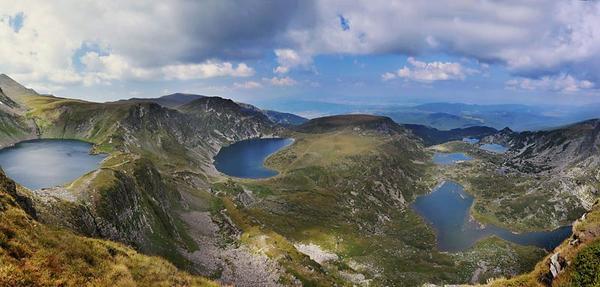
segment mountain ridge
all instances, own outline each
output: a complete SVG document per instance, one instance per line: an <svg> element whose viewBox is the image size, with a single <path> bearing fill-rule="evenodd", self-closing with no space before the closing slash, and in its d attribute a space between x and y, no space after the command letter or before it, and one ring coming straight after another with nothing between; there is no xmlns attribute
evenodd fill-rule
<svg viewBox="0 0 600 287"><path fill-rule="evenodd" d="M564 189L540 189L519 193L522 189L512 187L522 181L535 187L547 177L536 178L532 171L513 169L506 160L514 154L494 155L478 150L477 146L455 141L427 148L422 145L428 140L387 117L359 114L333 116L313 119L295 127L278 124L257 107L218 97L200 97L172 109L151 101L129 101L97 103L32 94L22 98L27 112L18 116L35 123L38 137L79 139L94 143L94 151L110 154L99 169L83 176L68 185L43 192L25 190L42 225L61 227L84 235L117 240L147 254L166 258L181 269L215 279L226 284L278 286L303 284L320 286L373 284L378 285L420 285L428 282L441 283L468 282L479 271L481 261L494 267L475 278L479 280L497 276L510 276L527 271L540 256L540 250L513 245L496 239L486 239L467 251L456 254L439 253L435 247L435 232L408 207L418 195L426 193L437 184L437 169L430 161L435 149L457 147L477 155L477 161L461 164L459 171L476 170L473 174L458 174L460 180L473 176L466 189L481 185L503 190L505 183L511 193L476 193L477 201L501 203L512 211L507 218L527 227L546 214L561 215L543 224L552 225L570 218L581 210L581 204L571 206L575 200L587 201L592 189L580 190L594 185L593 177L584 177L569 166L563 173L548 173L578 192L559 192ZM228 177L215 170L212 161L220 148L240 140L273 136L295 138L294 144L269 157L265 165L278 171L280 175L264 180L244 180ZM551 133L535 133L522 140L513 132L505 129L483 138L482 142L531 143L536 138L536 147L553 153L561 148ZM586 136L591 128L572 128L574 132L565 134L575 143L587 148ZM552 205L519 221L514 217L522 217L519 209L522 199L532 206ZM494 130L487 128L475 128L444 133L444 140L453 139L464 133L483 135ZM594 171L594 166L584 166L586 171ZM323 261L315 253L331 258ZM476 202L474 210L481 213ZM582 177L591 181L581 183Z"/></svg>

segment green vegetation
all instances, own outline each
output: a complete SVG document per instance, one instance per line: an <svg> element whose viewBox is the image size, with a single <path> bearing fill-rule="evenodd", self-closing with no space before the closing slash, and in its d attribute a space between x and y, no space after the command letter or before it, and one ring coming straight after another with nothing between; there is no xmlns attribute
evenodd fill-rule
<svg viewBox="0 0 600 287"><path fill-rule="evenodd" d="M216 284L200 277L193 276L177 270L172 264L161 258L142 255L132 249L114 242L78 236L68 231L52 228L38 222L23 210L15 200L16 191L14 183L0 173L0 286L217 286Z"/></svg>
<svg viewBox="0 0 600 287"><path fill-rule="evenodd" d="M522 173L510 173L502 171L502 156L483 152L475 146L461 142L450 142L431 148L435 151L446 152L462 152L472 156L474 160L450 166L443 166L437 167L431 171L434 178L440 179L450 179L458 182L464 186L466 191L474 195L475 199L471 213L479 222L492 224L520 232L552 229L562 225L567 225L580 216L584 211L575 195L567 193L558 193L558 197L554 197L554 190L559 188L556 183L550 180L550 175L533 175Z"/></svg>
<svg viewBox="0 0 600 287"><path fill-rule="evenodd" d="M222 195L228 215L243 231L244 243L261 250L272 250L268 254L273 258L280 258L281 252L297 264L284 264L290 273L298 275L308 265L305 260L289 254L291 249L276 244L249 238L267 238L290 244L314 244L327 253L335 254L338 259L322 263L322 267L332 277L353 284L366 280L377 286L384 285L414 286L428 282L443 283L469 282L480 261L490 265L489 271L479 277L478 281L493 277L515 274L529 270L544 253L539 249L514 245L498 239L484 241L465 253L451 254L436 251L434 231L407 206L417 195L427 192L433 181L426 173L432 166L426 163L429 156L400 130L388 130L374 126L365 127L363 121L359 121L358 126L313 126L300 128L305 132L290 135L296 140L294 144L268 158L266 165L281 172L277 177L263 180L228 180L213 184L213 190ZM252 191L254 202L247 206L235 203L244 189ZM313 284L324 286L329 285L323 278Z"/></svg>
<svg viewBox="0 0 600 287"><path fill-rule="evenodd" d="M218 228L217 246L243 246L258 255L267 255L282 271L279 283L318 286L370 284L374 286L413 286L425 283L445 283L484 282L488 279L530 271L544 254L540 249L520 246L495 238L484 239L465 252L447 253L437 251L434 231L408 206L418 195L426 193L442 178L455 179L477 198L472 213L478 220L520 230L542 229L569 222L582 212L573 196L561 194L559 198L546 198L545 177L525 174L504 174L499 169L503 163L501 156L489 154L464 143L454 142L436 146L433 150L466 152L477 159L454 167L435 167L430 161L431 154L410 134L387 118L364 115L329 117L311 121L292 131L274 126L264 114L243 108L232 101L218 98L200 98L174 110L147 102L96 103L42 96L18 87L10 91L19 94L18 101L26 111L18 119L19 123L35 122L41 137L78 139L94 143L94 152L110 153L99 170L87 174L65 187L75 200L33 198L40 223L15 205L14 195L4 196L0 204L0 283L15 282L24 286L46 285L143 286L185 286L211 284L203 279L180 272L174 266L198 272L187 253L203 249L179 215L188 211L209 213ZM281 172L276 177L262 180L228 179L214 173L210 162L218 147L237 140L271 134L287 135L296 139L295 143L267 159L266 165ZM598 249L592 246L577 262L576 252L563 246L566 258L580 264L568 270L562 277L591 282L587 272L597 267L588 264ZM541 274L547 273L547 263L541 262L531 274L493 283L520 286L536 285ZM598 213L591 213L575 229L595 239ZM82 237L56 227L66 227L80 234L119 241L158 258L144 256L118 243ZM27 136L12 122L0 121L0 130L19 138ZM562 200L560 211L547 203L552 200ZM594 182L589 176L581 176L581 181ZM209 275L221 276L221 269ZM586 249L589 239L580 245Z"/></svg>
<svg viewBox="0 0 600 287"><path fill-rule="evenodd" d="M574 286L600 286L600 239L597 239L577 253L573 261L571 275L572 279L570 283Z"/></svg>
<svg viewBox="0 0 600 287"><path fill-rule="evenodd" d="M559 254L568 263L565 269L555 278L551 282L551 286L597 286L600 282L598 276L600 273L600 241L598 237L600 234L600 205L596 204L589 213L586 214L585 218L576 222L573 227L574 236L564 242L553 251ZM534 270L528 273L509 279L501 279L492 281L489 285L493 287L516 286L548 286L541 282L542 278L548 278L550 273L549 266L549 262L551 254L549 254L535 266ZM575 242L573 238L577 239Z"/></svg>

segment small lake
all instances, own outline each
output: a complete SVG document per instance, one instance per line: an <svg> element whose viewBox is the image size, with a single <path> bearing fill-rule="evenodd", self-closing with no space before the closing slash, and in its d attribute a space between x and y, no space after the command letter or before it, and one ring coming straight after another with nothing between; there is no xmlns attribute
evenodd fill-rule
<svg viewBox="0 0 600 287"><path fill-rule="evenodd" d="M489 144L484 144L480 146L481 149L495 153L503 154L504 153L509 150L508 149L508 148L504 146L497 144L491 144L487 143Z"/></svg>
<svg viewBox="0 0 600 287"><path fill-rule="evenodd" d="M412 205L413 209L427 221L436 230L438 248L442 251L461 251L467 249L483 238L494 235L506 240L522 245L531 245L550 250L557 246L571 234L571 226L566 226L550 231L514 233L509 230L492 225L481 226L469 216L470 208L473 203L473 197L464 191L463 187L459 184L451 181L445 181L427 195L419 196Z"/></svg>
<svg viewBox="0 0 600 287"><path fill-rule="evenodd" d="M479 139L473 138L463 138L462 141L470 144L475 144L479 143Z"/></svg>
<svg viewBox="0 0 600 287"><path fill-rule="evenodd" d="M435 153L433 157L433 161L435 164L444 165L452 165L460 162L472 160L473 158L470 157L463 153Z"/></svg>
<svg viewBox="0 0 600 287"><path fill-rule="evenodd" d="M41 188L58 186L71 182L84 174L97 169L106 155L95 155L89 154L92 144L80 141L72 140L35 140L18 143L14 146L0 150L0 165L7 175L18 183L32 190Z"/></svg>
<svg viewBox="0 0 600 287"><path fill-rule="evenodd" d="M242 178L252 178L254 179L271 177L277 175L277 171L269 169L264 166L264 162L267 157L281 149L293 143L293 139L285 138L267 138L265 139L252 139L240 141L232 144L221 149L214 159L214 164L217 170L227 175Z"/></svg>

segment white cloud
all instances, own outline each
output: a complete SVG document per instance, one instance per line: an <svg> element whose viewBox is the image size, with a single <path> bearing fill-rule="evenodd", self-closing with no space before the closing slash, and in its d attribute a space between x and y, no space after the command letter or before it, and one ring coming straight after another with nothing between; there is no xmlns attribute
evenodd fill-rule
<svg viewBox="0 0 600 287"><path fill-rule="evenodd" d="M419 61L411 57L407 59L409 66L405 66L393 73L387 72L382 75L382 80L387 81L396 78L403 78L409 80L425 82L430 82L444 80L461 80L465 78L467 74L475 73L475 70L467 68L456 62L441 62L437 61L431 62L425 62Z"/></svg>
<svg viewBox="0 0 600 287"><path fill-rule="evenodd" d="M135 67L128 63L126 59L118 55L108 55L102 56L95 52L89 52L80 58L82 63L85 66L83 79L86 84L100 83L104 81L134 79L139 80L162 79L174 79L181 80L202 79L227 76L232 77L248 77L254 75L254 70L243 62L236 66L228 62L221 62L209 61L198 64L179 64L171 65L155 68L145 68Z"/></svg>
<svg viewBox="0 0 600 287"><path fill-rule="evenodd" d="M382 0L354 1L350 5L344 0L317 1L315 25L295 26L287 32L288 38L295 44L297 51L311 51L313 55L326 54L397 54L412 55L441 53L472 58L485 62L506 65L514 74L527 75L539 75L564 72L589 77L600 83L600 1L483 1L449 0L436 1L435 6L426 1L406 1L398 2ZM352 29L345 31L339 28L336 15L343 15L352 22Z"/></svg>
<svg viewBox="0 0 600 287"><path fill-rule="evenodd" d="M285 74L289 72L293 68L300 66L306 68L312 64L312 60L311 56L307 55L300 55L298 52L291 49L276 49L274 52L277 58L278 66L274 70L275 73L281 74Z"/></svg>
<svg viewBox="0 0 600 287"><path fill-rule="evenodd" d="M570 93L594 88L594 83L586 80L579 80L570 75L564 74L553 76L545 76L538 79L531 79L525 78L513 79L506 82L507 88L513 89L538 90Z"/></svg>
<svg viewBox="0 0 600 287"><path fill-rule="evenodd" d="M234 87L240 89L252 89L261 88L262 86L263 85L258 82L254 81L245 81L247 82L239 83L234 83Z"/></svg>
<svg viewBox="0 0 600 287"><path fill-rule="evenodd" d="M270 78L263 78L263 81L269 82L271 85L276 86L293 86L297 84L297 83L298 82L291 78L286 76L287 77L273 77L269 79Z"/></svg>
<svg viewBox="0 0 600 287"><path fill-rule="evenodd" d="M397 77L396 74L396 73L387 72L383 74L382 75L381 77L383 81L386 81L391 80Z"/></svg>
<svg viewBox="0 0 600 287"><path fill-rule="evenodd" d="M350 3L345 0L306 1L299 0L277 1L196 1L172 0L167 2L106 0L102 1L75 1L3 0L0 15L0 72L7 73L25 83L64 85L105 82L128 78L147 79L163 78L170 71L170 79L201 79L216 76L239 76L253 74L250 67L239 64L261 58L275 50L277 65L273 72L283 75L296 68L311 68L313 56L346 54L361 55L386 54L419 55L440 53L504 65L517 75L535 76L564 73L600 84L600 1L560 1L492 1L440 0L434 5L426 1L357 0ZM24 25L18 30L9 22L22 12ZM86 67L91 71L81 71L80 57L90 53ZM351 29L340 28L340 14L351 23ZM90 51L83 49L86 43L92 43L97 49ZM94 73L94 64L102 65Z"/></svg>
<svg viewBox="0 0 600 287"><path fill-rule="evenodd" d="M176 0L168 3L134 2L112 0L82 3L78 1L47 2L30 0L4 0L0 14L0 72L9 74L25 84L34 84L38 87L107 83L115 80L200 79L225 76L244 77L254 75L254 70L243 62L238 64L225 60L218 60L218 53L224 50L222 46L207 47L205 43L219 43L218 39L206 41L214 33L196 34L197 30L187 28L199 24L179 15L187 13L210 13L209 8L229 10L228 4L217 7L210 7L199 4ZM15 30L10 20L21 13L24 19L22 27ZM257 3L253 13L264 13L269 5ZM208 20L232 22L219 16L194 18ZM201 25L205 27L218 27L223 33L224 25ZM232 32L239 31L239 27L232 26ZM243 39L245 35L239 35L236 40ZM95 49L87 50L90 43ZM249 30L251 25L245 25Z"/></svg>
<svg viewBox="0 0 600 287"><path fill-rule="evenodd" d="M200 64L186 64L170 65L166 66L161 69L166 79L177 79L181 80L198 79L227 76L236 77L248 77L254 75L254 70L243 62L234 67L234 65L228 62L219 63L211 61Z"/></svg>

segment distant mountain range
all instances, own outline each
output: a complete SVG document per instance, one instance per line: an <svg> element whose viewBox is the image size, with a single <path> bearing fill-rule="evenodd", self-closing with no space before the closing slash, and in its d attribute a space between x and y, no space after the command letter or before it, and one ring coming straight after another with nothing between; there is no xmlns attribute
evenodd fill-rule
<svg viewBox="0 0 600 287"><path fill-rule="evenodd" d="M441 130L479 126L486 126L498 129L508 127L515 131L538 130L551 128L589 119L600 117L600 104L595 104L584 106L534 106L515 104L493 105L483 105L456 103L431 103L411 106L391 105L383 105L326 103L306 101L291 101L293 102L265 104L268 108L309 116L309 117L351 113L362 113L388 116L398 123L403 124L417 124L429 126Z"/></svg>

